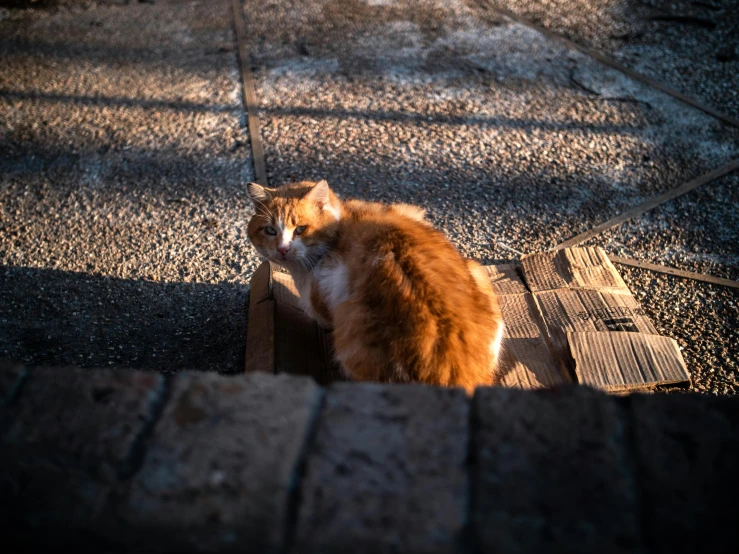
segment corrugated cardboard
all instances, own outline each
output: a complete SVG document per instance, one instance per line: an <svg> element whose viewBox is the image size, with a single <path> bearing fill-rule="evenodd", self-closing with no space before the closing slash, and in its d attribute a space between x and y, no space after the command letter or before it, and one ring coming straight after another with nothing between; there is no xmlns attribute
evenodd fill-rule
<svg viewBox="0 0 739 554"><path fill-rule="evenodd" d="M298 293L291 276L275 265L265 262L259 267L251 281L250 308L247 340L246 371L286 372L311 375L322 385L342 378L338 365L333 360L330 334L322 329L300 309ZM560 363L552 356L543 331L544 326L532 297L512 264L487 267L493 287L499 295L506 328L498 374L502 386L524 388L550 387L566 382Z"/></svg>
<svg viewBox="0 0 739 554"><path fill-rule="evenodd" d="M649 336L647 341L642 333L601 331L568 333L569 344L574 361L578 382L597 388L612 392L622 392L654 387L658 385L683 383L688 378L677 343L673 339L654 335Z"/></svg>
<svg viewBox="0 0 739 554"><path fill-rule="evenodd" d="M531 389L555 386L572 380L613 392L647 389L660 385L689 382L689 375L675 341L659 335L604 252L598 248L573 248L527 256L522 259L520 268L512 263L486 267L493 287L498 295L506 327L501 358L497 371L501 386ZM338 364L334 361L330 335L304 313L292 277L278 266L265 262L255 273L251 283L251 303L247 341L246 371L287 372L313 376L322 385L342 378Z"/></svg>
<svg viewBox="0 0 739 554"><path fill-rule="evenodd" d="M596 290L582 290L558 289L534 294L550 333L550 337L556 352L565 360L568 349L567 332L606 331L622 331L641 332L656 335L656 331L642 309L628 291L615 293Z"/></svg>
<svg viewBox="0 0 739 554"><path fill-rule="evenodd" d="M689 375L675 340L660 336L606 255L599 247L565 249L555 252L539 253L523 257L521 261L523 276L535 299L546 326L546 331L555 354L576 376L578 382L614 392L653 388L658 385L689 382Z"/></svg>
<svg viewBox="0 0 739 554"><path fill-rule="evenodd" d="M250 283L250 308L247 338L246 361L246 371L263 371L271 373L288 373L312 376L320 384L326 384L343 378L332 354L330 335L305 313L300 306L298 293L291 276L275 264L264 262L256 271Z"/></svg>
<svg viewBox="0 0 739 554"><path fill-rule="evenodd" d="M521 262L524 277L531 292L536 293L549 290L568 289L575 289L598 290L606 292L623 292L630 295L629 289L603 250L597 247L571 248L533 254L522 257Z"/></svg>
<svg viewBox="0 0 739 554"><path fill-rule="evenodd" d="M245 363L246 371L262 371L274 374L275 368L274 354L275 348L275 301L273 296L272 275L272 266L267 262L263 262L255 272L250 282L250 295L246 347L246 358Z"/></svg>
<svg viewBox="0 0 739 554"><path fill-rule="evenodd" d="M505 330L500 360L496 371L500 385L507 387L530 389L552 387L568 381L560 365L552 355L545 337L544 326L533 298L526 288L513 263L486 267L494 289L498 296L505 325Z"/></svg>

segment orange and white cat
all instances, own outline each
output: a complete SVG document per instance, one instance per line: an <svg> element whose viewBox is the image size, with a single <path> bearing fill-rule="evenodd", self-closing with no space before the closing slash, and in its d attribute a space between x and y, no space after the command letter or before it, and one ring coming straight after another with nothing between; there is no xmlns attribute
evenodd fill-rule
<svg viewBox="0 0 739 554"><path fill-rule="evenodd" d="M425 210L406 204L385 205L354 200L342 201L331 191L326 181L296 183L274 189L250 183L247 190L257 209L248 226L249 237L261 255L287 268L296 282L304 309L324 327L332 329L336 357L349 378L362 381L410 382L463 387L471 393L476 386L493 384L503 331L503 323L497 300L484 269L473 260L463 258L447 238L424 220Z"/></svg>

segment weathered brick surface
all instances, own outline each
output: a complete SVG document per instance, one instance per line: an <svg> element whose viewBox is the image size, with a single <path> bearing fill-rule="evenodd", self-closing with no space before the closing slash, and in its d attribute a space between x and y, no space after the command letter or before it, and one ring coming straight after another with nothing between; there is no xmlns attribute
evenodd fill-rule
<svg viewBox="0 0 739 554"><path fill-rule="evenodd" d="M37 528L68 535L78 529L92 527L112 484L131 471L136 461L137 445L142 432L151 422L153 410L162 395L163 378L158 374L126 371L65 369L31 369L18 396L7 409L8 422L0 439L0 512L20 528Z"/></svg>
<svg viewBox="0 0 739 554"><path fill-rule="evenodd" d="M639 475L642 485L645 535L652 552L658 553L701 552L736 552L739 548L739 513L736 508L739 497L739 403L733 398L698 397L690 395L635 395L630 398Z"/></svg>
<svg viewBox="0 0 739 554"><path fill-rule="evenodd" d="M128 490L110 507L123 525L119 539L130 544L133 550L141 550L144 546L166 551L275 552L281 547L286 527L289 497L296 482L297 467L320 403L321 389L308 378L256 374L234 377L225 377L210 373L183 373L174 377L170 398L149 442L143 466L131 481Z"/></svg>
<svg viewBox="0 0 739 554"><path fill-rule="evenodd" d="M465 519L467 481L465 465L467 455L469 402L463 391L413 385L391 386L352 383L332 386L328 393L323 413L307 463L301 491L301 502L294 551L308 553L454 552Z"/></svg>
<svg viewBox="0 0 739 554"><path fill-rule="evenodd" d="M4 447L21 455L52 461L62 466L78 469L112 482L118 476L130 471L135 443L143 429L151 420L153 407L159 402L163 389L164 377L155 373L114 370L88 370L68 368L37 368L30 371L30 376L24 384L20 397L11 408L13 421L2 438Z"/></svg>
<svg viewBox="0 0 739 554"><path fill-rule="evenodd" d="M167 392L164 378L154 373L74 369L29 369L0 365L0 394L15 389L13 401L0 408L0 517L3 548L37 552L72 548L76 552L294 552L299 553L466 552L729 552L739 547L735 505L739 492L739 402L733 398L650 395L616 399L582 386L534 392L505 389L478 389L471 407L463 391L411 385L343 384L331 387L321 412L322 389L308 378L260 374L230 377L209 373L187 373L174 376Z"/></svg>
<svg viewBox="0 0 739 554"><path fill-rule="evenodd" d="M473 519L482 550L493 552L559 552L574 553L637 552L642 550L636 489L627 449L626 412L615 400L587 388L573 386L532 393L510 389L477 389L473 402L475 426L473 445L476 464L473 474Z"/></svg>

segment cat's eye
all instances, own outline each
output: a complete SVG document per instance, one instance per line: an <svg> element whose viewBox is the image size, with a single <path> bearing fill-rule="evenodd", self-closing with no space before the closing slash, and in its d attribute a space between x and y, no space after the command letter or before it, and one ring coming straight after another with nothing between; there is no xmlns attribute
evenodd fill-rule
<svg viewBox="0 0 739 554"><path fill-rule="evenodd" d="M294 232L296 235L300 235L301 234L306 230L306 226L302 225L297 227L296 228Z"/></svg>
<svg viewBox="0 0 739 554"><path fill-rule="evenodd" d="M271 226L267 226L264 228L264 232L268 235L273 236L277 234L277 232L275 228Z"/></svg>

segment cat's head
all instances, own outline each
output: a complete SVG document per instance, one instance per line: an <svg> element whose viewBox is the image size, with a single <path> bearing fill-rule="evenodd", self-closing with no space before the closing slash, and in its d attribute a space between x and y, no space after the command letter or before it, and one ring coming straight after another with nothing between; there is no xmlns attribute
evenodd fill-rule
<svg viewBox="0 0 739 554"><path fill-rule="evenodd" d="M248 224L248 235L258 252L268 259L292 269L311 269L328 250L336 236L339 220L341 216L341 203L329 188L327 181L303 182L282 186L278 188L267 188L255 183L248 183L248 192L255 206L255 214Z"/></svg>

